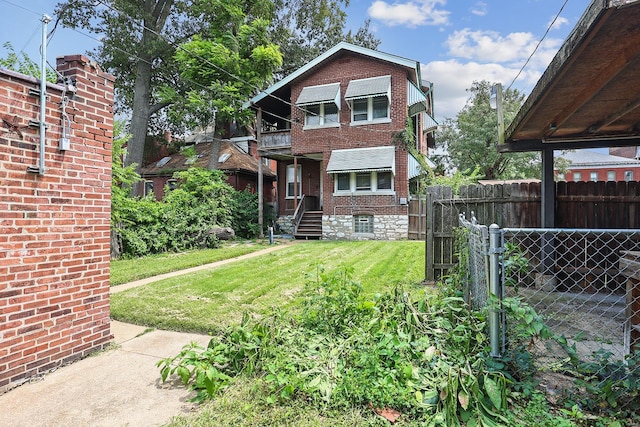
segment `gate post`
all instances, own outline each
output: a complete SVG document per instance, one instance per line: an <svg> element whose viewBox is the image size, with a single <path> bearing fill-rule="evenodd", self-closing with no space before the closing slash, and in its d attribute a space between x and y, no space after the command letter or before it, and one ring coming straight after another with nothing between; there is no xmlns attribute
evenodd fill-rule
<svg viewBox="0 0 640 427"><path fill-rule="evenodd" d="M499 259L500 255L503 251L500 240L500 227L496 224L492 224L489 228L489 275L490 279L489 288L489 296L493 295L494 299L497 303L492 303L489 318L489 327L490 337L491 357L500 357L500 316L502 300L502 296L500 278L500 264Z"/></svg>

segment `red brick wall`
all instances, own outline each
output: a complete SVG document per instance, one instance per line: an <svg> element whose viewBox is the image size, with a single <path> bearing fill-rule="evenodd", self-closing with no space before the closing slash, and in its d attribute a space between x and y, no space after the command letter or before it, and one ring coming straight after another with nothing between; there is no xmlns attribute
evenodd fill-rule
<svg viewBox="0 0 640 427"><path fill-rule="evenodd" d="M40 89L38 80L0 69L0 117L19 126L19 132L4 125L0 130L0 390L4 390L55 367L82 357L107 345L111 339L109 312L109 252L111 160L113 117L113 77L103 72L85 57L77 55L58 58L57 65L59 72L74 79L79 90L66 106L71 123L70 149L63 152L58 150L61 133L61 112L62 86L49 84L47 90L46 115L45 174L27 172L27 167L39 167L39 128L27 126L30 120L40 122L40 97L29 93L29 89Z"/></svg>
<svg viewBox="0 0 640 427"><path fill-rule="evenodd" d="M635 181L640 180L640 167L633 165L625 165L623 166L610 167L586 168L579 167L573 168L571 167L565 172L564 181L572 182L576 181L580 182L587 181L609 181L608 171L615 172L615 178L610 181L626 181L625 176L625 172L628 171L632 172L632 176L631 181ZM591 179L591 173L596 173L597 178L595 180ZM580 173L580 178L576 179L576 173Z"/></svg>
<svg viewBox="0 0 640 427"><path fill-rule="evenodd" d="M291 128L292 154L297 155L323 153L323 168L327 166L331 150L395 145L393 135L404 129L407 115L407 82L408 76L405 68L382 61L355 54L347 54L320 67L305 78L295 82L291 88L292 120L301 124ZM391 74L391 95L390 123L382 123L351 126L351 111L344 98L349 81ZM401 149L396 149L396 164L394 188L397 196L357 196L353 197L341 196L333 197L334 184L331 175L323 174L323 211L333 213L334 209L346 204L356 204L362 206L381 206L368 209L376 214L407 215L407 206L399 206L399 198L408 196L409 192L407 178L407 152ZM340 82L340 128L330 128L303 130L304 112L294 106L303 87ZM280 210L281 214L292 214L283 209L282 201L286 183L282 178L279 184ZM279 176L284 177L282 170L278 170ZM303 193L305 183L303 178Z"/></svg>

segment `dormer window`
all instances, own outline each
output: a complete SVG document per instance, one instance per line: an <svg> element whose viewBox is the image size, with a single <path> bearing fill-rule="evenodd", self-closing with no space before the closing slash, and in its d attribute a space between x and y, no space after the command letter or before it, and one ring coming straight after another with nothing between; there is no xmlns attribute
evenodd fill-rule
<svg viewBox="0 0 640 427"><path fill-rule="evenodd" d="M391 77L390 76L377 77L350 81L345 94L345 99L351 108L351 124L376 123L388 123L390 120Z"/></svg>
<svg viewBox="0 0 640 427"><path fill-rule="evenodd" d="M296 102L296 106L304 112L304 129L310 129L324 127L339 127L340 86L339 82L330 84L304 87L301 92Z"/></svg>

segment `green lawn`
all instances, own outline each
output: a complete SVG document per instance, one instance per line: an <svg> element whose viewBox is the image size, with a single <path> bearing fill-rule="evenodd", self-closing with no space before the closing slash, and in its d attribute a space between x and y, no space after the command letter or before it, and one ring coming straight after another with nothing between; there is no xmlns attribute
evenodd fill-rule
<svg viewBox="0 0 640 427"><path fill-rule="evenodd" d="M264 243L240 243L233 242L222 244L219 248L148 256L140 258L116 260L111 261L111 272L110 279L113 286L157 275L185 269L222 260L236 257L269 247Z"/></svg>
<svg viewBox="0 0 640 427"><path fill-rule="evenodd" d="M273 308L292 308L299 300L299 294L308 280L315 280L317 270L321 264L328 271L346 267L353 268L353 279L362 285L365 293L373 294L398 285L414 287L424 279L424 242L414 241L369 241L357 242L309 241L296 244L262 256L237 262L211 270L199 272L168 279L111 295L111 316L117 320L163 329L209 333L240 321L243 311L258 315L269 311ZM139 260L140 269L144 262Z"/></svg>

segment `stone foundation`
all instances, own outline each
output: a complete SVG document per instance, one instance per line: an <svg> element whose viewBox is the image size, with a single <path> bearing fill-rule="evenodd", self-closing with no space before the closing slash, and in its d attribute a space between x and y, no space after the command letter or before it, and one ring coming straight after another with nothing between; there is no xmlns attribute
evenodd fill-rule
<svg viewBox="0 0 640 427"><path fill-rule="evenodd" d="M323 239L334 240L396 240L407 239L408 235L408 216L404 215L374 215L373 222L373 233L354 233L354 215L323 215L322 219L323 225Z"/></svg>
<svg viewBox="0 0 640 427"><path fill-rule="evenodd" d="M276 225L280 234L293 234L294 230L293 219L293 215L285 215L279 216L276 220Z"/></svg>

